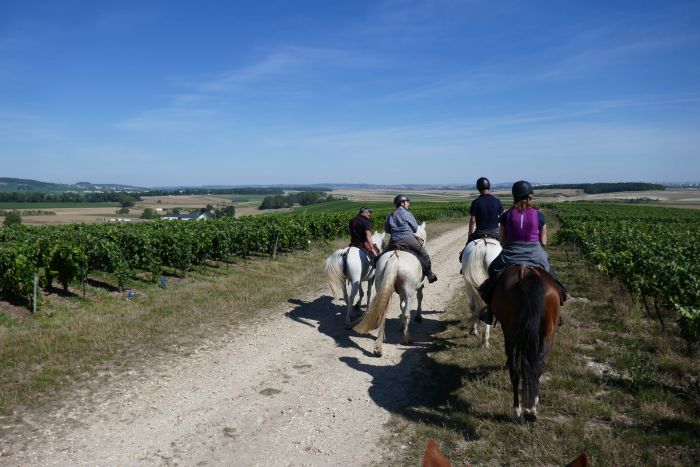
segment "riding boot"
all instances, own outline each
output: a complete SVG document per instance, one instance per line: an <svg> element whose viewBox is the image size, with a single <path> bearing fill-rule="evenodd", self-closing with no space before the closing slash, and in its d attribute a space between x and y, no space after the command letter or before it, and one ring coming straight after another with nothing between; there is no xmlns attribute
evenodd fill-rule
<svg viewBox="0 0 700 467"><path fill-rule="evenodd" d="M560 305L562 305L567 301L568 297L568 291L566 287L556 278L555 277L555 281L559 287L560 297Z"/></svg>
<svg viewBox="0 0 700 467"><path fill-rule="evenodd" d="M366 252L367 256L368 259L371 267L374 268L377 260L379 256L375 256L373 252Z"/></svg>
<svg viewBox="0 0 700 467"><path fill-rule="evenodd" d="M493 325L494 316L493 313L488 306L482 309L479 314L479 319L483 322L488 325Z"/></svg>
<svg viewBox="0 0 700 467"><path fill-rule="evenodd" d="M437 276L433 273L432 268L431 260L425 248L422 245L419 250L415 251L416 256L420 263L424 274L428 280L429 283L433 283L438 280Z"/></svg>
<svg viewBox="0 0 700 467"><path fill-rule="evenodd" d="M496 278L491 276L485 280L478 288L478 290L484 302L489 303L491 300L491 298L496 281Z"/></svg>
<svg viewBox="0 0 700 467"><path fill-rule="evenodd" d="M426 269L425 263L424 265L421 261L421 266L423 274L428 280L429 283L433 283L437 281L438 279L437 277L428 266Z"/></svg>

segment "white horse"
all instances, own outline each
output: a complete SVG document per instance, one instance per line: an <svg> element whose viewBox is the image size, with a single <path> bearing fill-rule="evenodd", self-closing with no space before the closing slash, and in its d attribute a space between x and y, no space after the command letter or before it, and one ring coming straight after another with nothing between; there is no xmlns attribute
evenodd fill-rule
<svg viewBox="0 0 700 467"><path fill-rule="evenodd" d="M361 284L362 280L368 282L367 295L367 306L369 307L372 286L374 281L375 273L365 251L356 247L346 247L335 251L325 260L325 269L331 289L335 298L339 297L342 288L342 295L347 305L347 310L345 320L345 325L348 330L351 324L351 315L356 294L359 289L359 299L354 308L359 309L364 294ZM379 233L375 231L371 238L372 243L382 252L385 233ZM351 283L351 291L348 297L346 280Z"/></svg>
<svg viewBox="0 0 700 467"><path fill-rule="evenodd" d="M353 329L360 333L366 333L378 327L379 329L375 343L374 356L382 356L382 348L386 315L390 300L394 292L398 293L400 298L401 320L401 325L403 332L402 343L408 346L412 341L408 331L412 302L415 298L417 302L415 320L419 323L422 319L421 315L424 281L422 267L416 256L410 252L396 250L382 255L376 263L376 295L362 319ZM415 234L425 246L426 238L425 222L423 222Z"/></svg>
<svg viewBox="0 0 700 467"><path fill-rule="evenodd" d="M501 251L502 247L497 239L490 238L482 238L469 242L466 246L462 254L461 262L462 266L462 274L466 284L466 288L467 296L470 301L470 308L471 314L468 322L472 324L471 335L477 335L478 313L487 305L481 297L477 288L488 278L488 267ZM489 348L490 331L491 325L485 325L484 337L484 346Z"/></svg>

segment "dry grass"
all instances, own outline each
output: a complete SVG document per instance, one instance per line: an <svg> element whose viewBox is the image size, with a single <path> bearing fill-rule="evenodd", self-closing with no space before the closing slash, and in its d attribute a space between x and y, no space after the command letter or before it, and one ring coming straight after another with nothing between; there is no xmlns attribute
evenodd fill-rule
<svg viewBox="0 0 700 467"><path fill-rule="evenodd" d="M582 264L570 251L554 245L550 254L560 276L576 298L563 307L566 323L557 334L555 347L548 360L542 382L538 422L515 424L509 420L512 392L506 368L501 331L497 327L492 334L492 346L488 349L481 347L477 338L469 335L463 319L467 304L462 294L454 298L447 311L450 326L436 338L434 349L426 360L426 374L418 382L413 403L401 410L393 420L394 435L386 440L397 456L393 465L414 465L431 437L436 438L453 465L492 464L564 465L585 450L590 454L594 465L698 465L700 461L700 362L695 354L689 352L670 316L666 316L667 330L663 331L654 316L648 316L619 285Z"/></svg>
<svg viewBox="0 0 700 467"><path fill-rule="evenodd" d="M145 282L137 284L132 290L136 294L127 301L127 294L111 291L109 284L87 286L85 299L78 283L69 295L52 294L45 296L41 312L23 319L11 318L7 313L12 307L6 303L0 313L0 412L6 413L17 405L40 400L43 396L84 377L97 368L128 366L137 359L158 352L189 348L252 319L264 319L260 312L308 291L308 284L323 283L323 270L319 265L336 244L317 244L310 251L280 256L274 261L264 258L252 261L204 266L192 272L184 279L166 276L166 289Z"/></svg>

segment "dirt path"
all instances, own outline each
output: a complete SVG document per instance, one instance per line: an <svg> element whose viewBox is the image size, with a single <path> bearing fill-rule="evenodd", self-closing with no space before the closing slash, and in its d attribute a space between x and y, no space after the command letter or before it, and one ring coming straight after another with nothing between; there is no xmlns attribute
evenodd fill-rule
<svg viewBox="0 0 700 467"><path fill-rule="evenodd" d="M22 426L11 427L24 438L0 440L0 465L197 465L294 466L365 465L379 462L386 455L378 442L393 411L407 403L406 392L420 368L420 358L431 334L441 329L441 313L449 299L462 288L456 256L466 237L466 227L459 227L427 244L439 281L426 287L423 324L410 323L414 344L406 347L399 343L398 304L394 299L387 324L387 338L382 359L372 357L373 338L346 331L343 326L344 305L331 301L326 285L276 311L274 318L262 324L255 324L206 347L199 348L187 357L170 357L151 366L76 393L52 414L25 414Z"/></svg>

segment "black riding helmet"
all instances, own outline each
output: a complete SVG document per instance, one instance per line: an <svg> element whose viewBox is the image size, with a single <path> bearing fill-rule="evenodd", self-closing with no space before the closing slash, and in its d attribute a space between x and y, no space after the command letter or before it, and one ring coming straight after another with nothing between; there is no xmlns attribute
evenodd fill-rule
<svg viewBox="0 0 700 467"><path fill-rule="evenodd" d="M370 207L362 206L364 207L361 207L358 213L358 214L362 214L363 212L368 211L370 213L374 212L373 211Z"/></svg>
<svg viewBox="0 0 700 467"><path fill-rule="evenodd" d="M489 190L490 188L490 182L487 178L483 177L482 177L477 180L476 185L477 190L481 191L484 190Z"/></svg>
<svg viewBox="0 0 700 467"><path fill-rule="evenodd" d="M514 183L512 187L512 193L514 201L518 201L522 199L526 199L530 195L534 193L532 185L528 182L524 180L521 180Z"/></svg>
<svg viewBox="0 0 700 467"><path fill-rule="evenodd" d="M410 201L410 199L404 195L397 195L394 199L394 203L395 207L399 207L402 203L406 201Z"/></svg>

